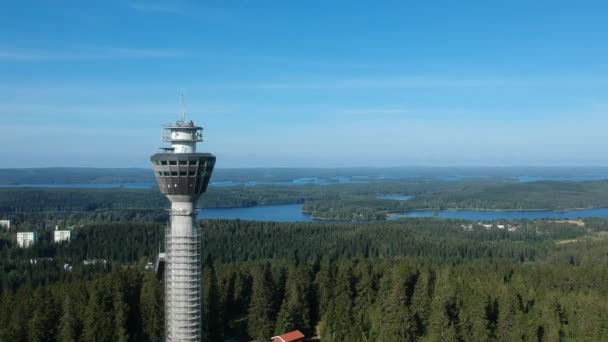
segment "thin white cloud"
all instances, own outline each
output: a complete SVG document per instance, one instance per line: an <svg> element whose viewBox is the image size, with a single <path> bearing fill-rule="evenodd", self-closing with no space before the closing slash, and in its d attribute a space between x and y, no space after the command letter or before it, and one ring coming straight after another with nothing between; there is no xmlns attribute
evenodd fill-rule
<svg viewBox="0 0 608 342"><path fill-rule="evenodd" d="M173 58L185 56L185 52L180 50L161 49L125 48L121 47L101 47L97 48L85 48L58 50L25 49L5 48L0 48L0 61L25 62L56 61L75 61L98 60L144 59L157 58Z"/></svg>
<svg viewBox="0 0 608 342"><path fill-rule="evenodd" d="M490 87L494 88L511 87L548 87L595 86L608 85L608 77L567 77L510 77L492 76L471 78L420 76L422 77L376 77L358 78L312 79L304 80L300 79L273 81L265 81L246 83L234 83L214 84L214 88L265 90L273 91L345 89L384 89L461 88L483 88Z"/></svg>
<svg viewBox="0 0 608 342"><path fill-rule="evenodd" d="M163 13L182 14L184 13L182 8L178 7L174 2L170 3L164 3L142 2L133 2L128 4L128 7L134 10L145 12L158 12Z"/></svg>

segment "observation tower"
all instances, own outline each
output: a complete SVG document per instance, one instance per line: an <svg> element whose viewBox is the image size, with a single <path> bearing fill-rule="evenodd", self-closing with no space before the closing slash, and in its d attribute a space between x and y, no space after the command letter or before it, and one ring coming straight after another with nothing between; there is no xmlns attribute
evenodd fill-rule
<svg viewBox="0 0 608 342"><path fill-rule="evenodd" d="M154 154L151 159L155 175L161 192L171 201L170 222L165 234L165 329L166 341L201 341L202 333L202 320L201 255L201 239L200 228L195 225L196 208L195 204L200 195L206 191L217 158L209 153L197 153L196 148L197 143L202 141L202 127L194 125L192 121L186 122L182 100L182 117L175 123L163 125L163 140L170 143L170 147L161 148L162 152Z"/></svg>

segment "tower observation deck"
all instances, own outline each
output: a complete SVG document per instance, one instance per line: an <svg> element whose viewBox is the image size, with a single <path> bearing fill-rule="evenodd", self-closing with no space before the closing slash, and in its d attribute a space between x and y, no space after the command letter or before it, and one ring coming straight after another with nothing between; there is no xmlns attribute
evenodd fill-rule
<svg viewBox="0 0 608 342"><path fill-rule="evenodd" d="M160 190L171 201L170 224L166 230L165 283L165 329L166 341L201 341L202 334L201 285L201 237L200 230L195 224L195 204L200 195L206 191L217 158L209 153L196 153L197 142L202 142L202 127L196 126L192 121L186 122L184 113L181 119L175 123L163 125L163 140L170 143L170 147L162 148L162 152L152 155L151 161Z"/></svg>

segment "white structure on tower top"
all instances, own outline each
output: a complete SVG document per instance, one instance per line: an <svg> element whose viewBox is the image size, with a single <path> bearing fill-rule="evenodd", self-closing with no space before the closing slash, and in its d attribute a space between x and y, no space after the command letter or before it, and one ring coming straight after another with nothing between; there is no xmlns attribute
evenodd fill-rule
<svg viewBox="0 0 608 342"><path fill-rule="evenodd" d="M196 153L196 144L203 141L202 136L202 127L194 125L193 121L186 122L186 114L183 102L183 95L181 98L181 119L175 123L171 123L163 125L163 140L171 143L171 148L164 148L165 151L176 153Z"/></svg>

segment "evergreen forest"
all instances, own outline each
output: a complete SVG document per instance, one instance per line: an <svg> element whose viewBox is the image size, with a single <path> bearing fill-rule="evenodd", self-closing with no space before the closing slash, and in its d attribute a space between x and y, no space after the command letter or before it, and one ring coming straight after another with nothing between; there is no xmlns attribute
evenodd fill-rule
<svg viewBox="0 0 608 342"><path fill-rule="evenodd" d="M324 341L600 341L608 340L608 220L589 220L578 222L523 221L512 222L516 230L483 227L463 221L428 219L409 219L404 221L365 223L286 223L210 220L200 222L204 232L204 319L206 341L268 341L271 336L295 329L301 330L308 338ZM164 225L151 216L137 221L81 219L73 231L74 237L70 243L56 245L42 241L30 249L17 249L8 232L0 240L0 341L157 341L163 337L163 283L144 264L154 260L162 243ZM32 219L19 224L35 226L42 223ZM83 260L101 260L108 262L84 265ZM65 263L74 266L70 272L64 269Z"/></svg>

